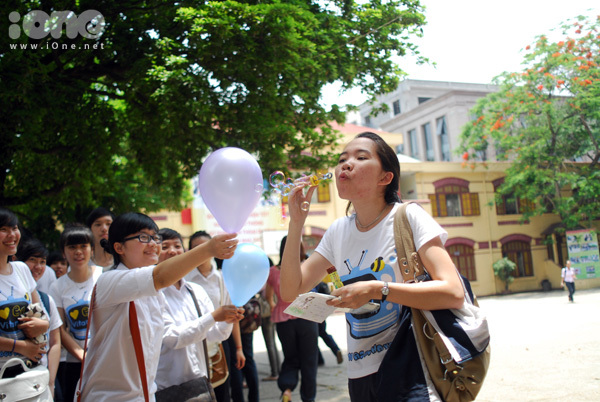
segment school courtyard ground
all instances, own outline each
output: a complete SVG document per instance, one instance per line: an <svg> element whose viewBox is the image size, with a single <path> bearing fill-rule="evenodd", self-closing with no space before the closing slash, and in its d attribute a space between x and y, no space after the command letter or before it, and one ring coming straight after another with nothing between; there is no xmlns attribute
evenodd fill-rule
<svg viewBox="0 0 600 402"><path fill-rule="evenodd" d="M492 353L490 366L486 380L477 400L482 402L539 401L566 402L600 401L600 289L590 289L575 292L574 303L568 303L566 291L555 290L548 292L521 293L501 296L484 297L479 299L480 304L487 314L491 332ZM320 347L325 360L325 366L319 367L317 382L318 388L316 400L322 402L349 402L344 364L338 366L334 356L320 339ZM254 332L254 346L260 380L269 374L269 365L261 331ZM337 314L327 318L327 330L332 335L345 353L345 315ZM260 381L260 398L261 402L271 402L280 401L280 393L275 382ZM300 402L299 389L293 392L293 402Z"/></svg>

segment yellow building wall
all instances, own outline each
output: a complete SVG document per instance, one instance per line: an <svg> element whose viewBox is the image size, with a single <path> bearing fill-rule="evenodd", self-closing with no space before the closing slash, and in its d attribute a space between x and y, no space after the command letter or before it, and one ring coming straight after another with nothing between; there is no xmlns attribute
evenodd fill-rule
<svg viewBox="0 0 600 402"><path fill-rule="evenodd" d="M490 163L485 167L479 163L474 169L463 167L461 163L443 162L428 162L415 164L404 164L401 170L407 175L415 175L415 198L431 215L432 211L428 195L435 193L434 182L444 178L459 178L469 182L469 192L479 194L480 216L436 217L436 221L448 231L448 238L464 238L475 241L474 252L477 280L470 282L476 295L488 295L502 293L505 284L494 276L492 264L502 257L502 239L511 235L522 235L529 236L533 269L533 276L517 278L510 284L509 290L515 292L541 290L543 280L549 280L553 289L560 288L560 267L553 261L548 259L548 247L545 243L542 233L552 224L560 222L560 218L552 213L530 218L530 222L520 223L521 215L497 215L494 200L494 180L504 177L504 172L508 167L508 163ZM600 286L600 278L579 280L577 285L579 289Z"/></svg>

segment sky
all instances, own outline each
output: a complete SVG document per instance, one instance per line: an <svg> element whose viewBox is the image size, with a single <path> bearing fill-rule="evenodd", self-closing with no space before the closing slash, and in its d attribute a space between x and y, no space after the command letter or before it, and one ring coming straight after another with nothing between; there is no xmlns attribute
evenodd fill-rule
<svg viewBox="0 0 600 402"><path fill-rule="evenodd" d="M436 66L417 66L413 58L402 58L397 61L400 67L410 75L406 78L428 80L479 83L490 83L494 77L505 71L513 72L521 71L525 47L534 43L537 36L544 34L552 38L554 28L558 28L562 22L580 15L596 16L600 14L600 0L504 0L500 2L488 0L421 0L421 4L426 7L425 13L426 21L423 38L414 40L419 46L421 54L437 64ZM340 94L338 85L330 85L323 92L322 104L326 106L336 103L340 105L349 104L360 105L367 98L356 89Z"/></svg>

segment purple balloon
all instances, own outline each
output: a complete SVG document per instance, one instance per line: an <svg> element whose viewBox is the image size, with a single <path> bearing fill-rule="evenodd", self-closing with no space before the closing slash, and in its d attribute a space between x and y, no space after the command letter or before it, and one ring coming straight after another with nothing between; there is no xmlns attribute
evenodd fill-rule
<svg viewBox="0 0 600 402"><path fill-rule="evenodd" d="M263 179L261 170L256 160L247 152L239 148L231 147L226 147L213 152L204 162L199 174L199 188L202 199L221 227L225 232L232 233L238 232L244 225L246 221L256 206L262 194L263 186Z"/></svg>

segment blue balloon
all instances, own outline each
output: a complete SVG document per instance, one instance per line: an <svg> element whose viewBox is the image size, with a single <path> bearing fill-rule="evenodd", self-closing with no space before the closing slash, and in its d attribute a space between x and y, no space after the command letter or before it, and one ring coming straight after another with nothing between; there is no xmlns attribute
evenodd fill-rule
<svg viewBox="0 0 600 402"><path fill-rule="evenodd" d="M230 295L232 302L235 306L241 307L249 301L251 297L260 291L268 279L270 267L269 260L264 251L259 247L250 243L239 243L232 258L223 261L222 272L225 285Z"/></svg>

